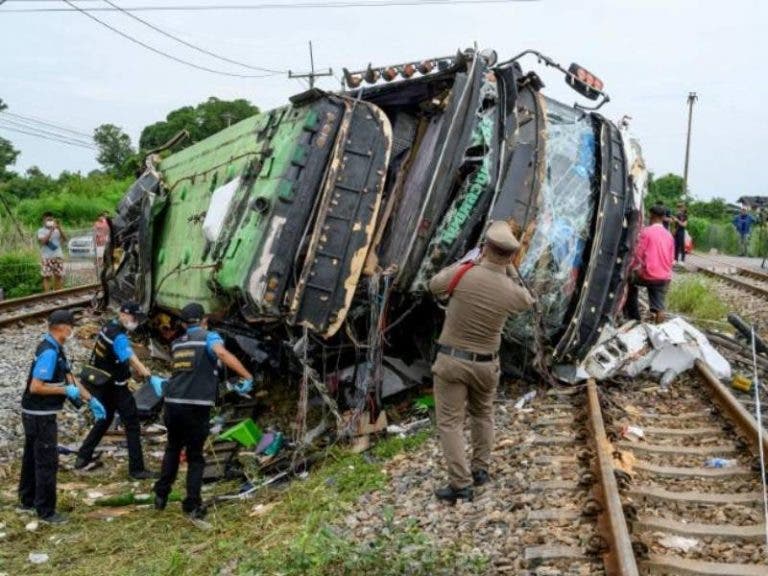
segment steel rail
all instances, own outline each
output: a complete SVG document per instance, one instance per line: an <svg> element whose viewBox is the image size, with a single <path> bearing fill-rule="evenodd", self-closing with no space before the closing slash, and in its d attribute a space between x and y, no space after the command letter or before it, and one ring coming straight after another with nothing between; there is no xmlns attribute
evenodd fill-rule
<svg viewBox="0 0 768 576"><path fill-rule="evenodd" d="M694 263L697 268L701 268L695 261L698 260L710 261L728 268L735 269L738 273L740 275L751 277L757 280L768 282L768 273L761 271L725 260L721 260L716 257L694 253Z"/></svg>
<svg viewBox="0 0 768 576"><path fill-rule="evenodd" d="M7 326L19 322L35 319L62 308L77 307L90 304L100 284L90 284L62 290L2 301L0 305L0 327ZM32 310L23 311L26 306L35 306ZM40 307L36 306L51 301L49 305ZM86 293L80 297L80 293Z"/></svg>
<svg viewBox="0 0 768 576"><path fill-rule="evenodd" d="M759 450L758 442L759 434L758 424L756 420L730 391L701 360L695 360L695 366L702 378L708 386L714 400L722 409L728 418L738 427L755 450ZM763 433L762 444L762 452L768 459L768 436Z"/></svg>
<svg viewBox="0 0 768 576"><path fill-rule="evenodd" d="M768 289L764 289L743 281L731 276L703 268L697 267L699 272L716 279L720 280L747 291L763 299L768 300Z"/></svg>
<svg viewBox="0 0 768 576"><path fill-rule="evenodd" d="M610 576L638 576L639 572L635 558L629 531L624 513L614 472L612 449L606 434L595 381L591 378L587 384L588 405L591 428L596 451L599 471L599 488L604 507L602 518L609 542L609 547L604 560L606 567L606 573Z"/></svg>
<svg viewBox="0 0 768 576"><path fill-rule="evenodd" d="M51 299L73 295L83 291L95 291L99 289L101 285L97 283L83 285L64 289L56 291L48 292L17 298L4 300L0 301L0 311L2 311L22 305L26 305L39 302L44 302Z"/></svg>
<svg viewBox="0 0 768 576"><path fill-rule="evenodd" d="M5 317L0 317L0 327L6 326L18 322L22 322L45 316L54 311L60 309L67 307L77 307L90 304L93 297L89 295L90 296L68 301L64 304L60 304L39 309L21 314L13 315Z"/></svg>

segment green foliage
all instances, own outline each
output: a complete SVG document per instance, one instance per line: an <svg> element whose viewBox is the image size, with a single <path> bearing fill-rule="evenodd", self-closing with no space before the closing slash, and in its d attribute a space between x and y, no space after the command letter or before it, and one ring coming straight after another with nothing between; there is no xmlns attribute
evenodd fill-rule
<svg viewBox="0 0 768 576"><path fill-rule="evenodd" d="M729 221L732 216L727 203L723 198L714 198L708 201L704 201L698 200L690 202L688 206L688 210L689 216L693 216L701 218L705 218L716 221Z"/></svg>
<svg viewBox="0 0 768 576"><path fill-rule="evenodd" d="M749 241L748 254L756 257L765 258L768 254L768 228L764 223L764 225L752 227L752 230Z"/></svg>
<svg viewBox="0 0 768 576"><path fill-rule="evenodd" d="M391 511L385 511L384 528L369 542L358 544L341 536L329 526L325 526L296 540L280 554L278 562L253 566L247 574L262 575L279 573L285 576L310 576L375 574L379 576L400 576L404 574L415 576L484 574L487 569L487 559L476 555L461 556L458 543L451 546L436 546L418 527L418 520L412 519L403 526L397 526L393 523Z"/></svg>
<svg viewBox="0 0 768 576"><path fill-rule="evenodd" d="M693 240L695 249L701 251L707 251L714 249L723 254L738 254L740 249L740 240L738 234L733 226L730 222L715 222L704 218L696 217L690 217L688 225L688 231Z"/></svg>
<svg viewBox="0 0 768 576"><path fill-rule="evenodd" d="M412 435L401 438L396 436L388 438L376 444L371 450L371 454L377 458L388 459L401 452L410 452L414 450L430 438L433 432L429 429L424 429Z"/></svg>
<svg viewBox="0 0 768 576"><path fill-rule="evenodd" d="M186 106L170 112L164 120L145 127L140 136L140 147L144 152L160 147L182 130L188 130L190 137L177 145L173 151L177 151L206 138L239 121L259 113L259 109L248 101L243 99L228 101L212 97L196 106Z"/></svg>
<svg viewBox="0 0 768 576"><path fill-rule="evenodd" d="M58 179L56 193L47 193L41 196L24 200L18 203L16 211L20 220L31 227L39 224L43 213L49 211L62 221L63 226L90 225L102 211L114 212L117 204L133 179L116 180L108 175L97 173L85 177L79 174L64 173Z"/></svg>
<svg viewBox="0 0 768 576"><path fill-rule="evenodd" d="M103 124L95 129L93 138L99 149L97 160L108 174L121 178L133 175L133 171L131 161L135 155L130 138L122 129L112 124Z"/></svg>
<svg viewBox="0 0 768 576"><path fill-rule="evenodd" d="M17 298L42 291L42 279L40 274L39 259L36 253L31 251L18 251L0 254L0 285L4 290L5 298Z"/></svg>
<svg viewBox="0 0 768 576"><path fill-rule="evenodd" d="M719 299L711 283L699 277L682 275L674 278L667 296L667 304L670 310L677 312L698 321L723 321L728 311L726 305Z"/></svg>
<svg viewBox="0 0 768 576"><path fill-rule="evenodd" d="M9 178L13 174L8 171L8 167L14 164L19 154L18 150L14 149L10 141L0 137L0 182ZM0 111L7 109L7 106L1 98L0 101Z"/></svg>
<svg viewBox="0 0 768 576"><path fill-rule="evenodd" d="M14 148L10 141L9 141L4 138L0 137L0 182L12 177L12 173L7 169L14 164L20 152Z"/></svg>
<svg viewBox="0 0 768 576"><path fill-rule="evenodd" d="M0 186L0 192L4 192L6 197L13 203L16 200L21 200L38 197L43 195L55 193L58 187L56 179L43 173L38 167L34 166L29 168L23 176L15 174Z"/></svg>
<svg viewBox="0 0 768 576"><path fill-rule="evenodd" d="M654 178L653 174L649 174L648 192L644 201L646 209L659 202L673 210L677 202L683 198L683 178L675 174L669 173L657 179Z"/></svg>

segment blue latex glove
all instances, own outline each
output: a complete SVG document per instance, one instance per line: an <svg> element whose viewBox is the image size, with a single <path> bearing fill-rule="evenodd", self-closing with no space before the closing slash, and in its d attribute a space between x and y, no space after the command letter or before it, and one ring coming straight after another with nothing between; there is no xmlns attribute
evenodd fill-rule
<svg viewBox="0 0 768 576"><path fill-rule="evenodd" d="M76 401L80 399L80 392L79 387L73 384L69 384L65 386L65 393L68 399L72 401Z"/></svg>
<svg viewBox="0 0 768 576"><path fill-rule="evenodd" d="M92 413L94 417L97 421L106 419L106 411L104 407L100 401L96 397L91 397L88 403Z"/></svg>
<svg viewBox="0 0 768 576"><path fill-rule="evenodd" d="M166 381L159 376L155 375L151 375L149 381L157 397L163 397L163 387Z"/></svg>
<svg viewBox="0 0 768 576"><path fill-rule="evenodd" d="M235 391L241 394L247 394L252 391L253 387L253 381L251 380L241 379L234 387Z"/></svg>

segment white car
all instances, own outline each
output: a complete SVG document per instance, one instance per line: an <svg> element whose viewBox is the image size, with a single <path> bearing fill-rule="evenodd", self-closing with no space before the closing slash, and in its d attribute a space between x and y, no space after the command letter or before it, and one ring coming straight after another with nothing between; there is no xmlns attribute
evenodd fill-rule
<svg viewBox="0 0 768 576"><path fill-rule="evenodd" d="M95 247L92 235L82 235L70 239L68 243L68 249L70 257L76 257L91 258L95 257Z"/></svg>

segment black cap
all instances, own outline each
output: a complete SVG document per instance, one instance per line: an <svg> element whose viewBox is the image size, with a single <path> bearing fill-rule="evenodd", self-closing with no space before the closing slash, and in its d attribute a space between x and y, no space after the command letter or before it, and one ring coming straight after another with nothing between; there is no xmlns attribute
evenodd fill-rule
<svg viewBox="0 0 768 576"><path fill-rule="evenodd" d="M64 309L60 309L53 312L49 315L48 320L48 324L50 327L58 325L65 325L74 326L75 320L73 313L69 310Z"/></svg>
<svg viewBox="0 0 768 576"><path fill-rule="evenodd" d="M199 323L205 315L205 311L202 305L195 303L189 303L181 310L181 319L185 322L191 324Z"/></svg>
<svg viewBox="0 0 768 576"><path fill-rule="evenodd" d="M138 304L132 301L128 301L121 305L119 311L122 313L126 313L131 315L138 320L142 320L146 318L146 314L143 312Z"/></svg>

